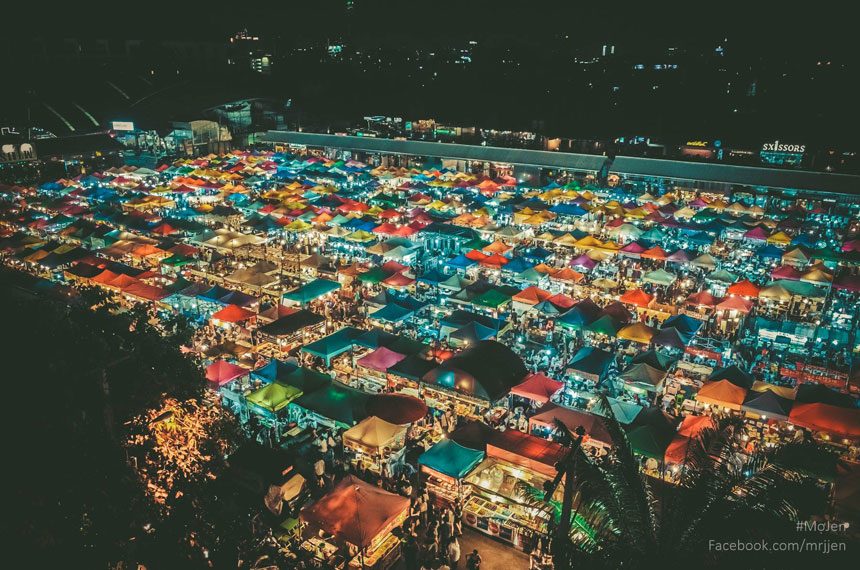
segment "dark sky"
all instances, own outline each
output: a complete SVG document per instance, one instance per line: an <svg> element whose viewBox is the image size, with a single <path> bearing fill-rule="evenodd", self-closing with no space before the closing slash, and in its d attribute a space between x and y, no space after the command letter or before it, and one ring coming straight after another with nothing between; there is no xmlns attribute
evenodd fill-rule
<svg viewBox="0 0 860 570"><path fill-rule="evenodd" d="M506 0L355 0L352 25L357 37L396 41L429 41L440 37L513 38L537 42L551 35L566 34L582 44L610 41L622 44L644 45L705 42L709 44L723 34L738 43L769 52L801 53L809 51L857 56L857 42L853 40L855 20L847 11L850 3L827 0L801 4L787 0L782 2L689 0L685 1L629 1L533 0L517 2ZM96 2L66 3L48 8L42 2L16 2L2 10L15 25L4 27L4 34L49 34L141 37L154 36L192 36L219 39L243 25L262 33L325 39L339 30L346 0L281 0L277 2L167 2L160 0L141 2Z"/></svg>

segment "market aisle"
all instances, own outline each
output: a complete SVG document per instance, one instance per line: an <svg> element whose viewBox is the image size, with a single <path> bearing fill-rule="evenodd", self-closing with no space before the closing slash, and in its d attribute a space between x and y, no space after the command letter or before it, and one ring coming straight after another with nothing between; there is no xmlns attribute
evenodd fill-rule
<svg viewBox="0 0 860 570"><path fill-rule="evenodd" d="M463 528L464 533L460 540L462 556L459 567L460 570L464 569L466 557L475 549L482 555L483 562L480 570L527 570L529 563L528 555L512 547L496 541L468 527ZM406 568L405 562L402 557L393 568L397 570L415 570Z"/></svg>
<svg viewBox="0 0 860 570"><path fill-rule="evenodd" d="M483 560L480 570L526 570L529 565L529 556L511 546L499 542L475 530L465 527L463 535L460 540L462 555L460 569L465 568L465 559L471 551L477 548Z"/></svg>

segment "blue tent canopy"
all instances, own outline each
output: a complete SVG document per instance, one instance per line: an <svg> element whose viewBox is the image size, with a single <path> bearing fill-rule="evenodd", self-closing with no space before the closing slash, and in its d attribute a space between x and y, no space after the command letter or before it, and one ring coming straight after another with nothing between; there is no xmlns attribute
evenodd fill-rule
<svg viewBox="0 0 860 570"><path fill-rule="evenodd" d="M586 214L588 212L577 204L561 203L550 208L549 211L556 214L564 216L571 216L580 217Z"/></svg>
<svg viewBox="0 0 860 570"><path fill-rule="evenodd" d="M661 328L666 328L673 327L677 328L680 332L692 334L696 333L704 323L702 321L685 314L679 314L666 319L663 323Z"/></svg>
<svg viewBox="0 0 860 570"><path fill-rule="evenodd" d="M757 251L757 255L763 258L775 259L780 260L784 253L781 249L773 245L769 244L764 246Z"/></svg>
<svg viewBox="0 0 860 570"><path fill-rule="evenodd" d="M449 439L443 439L421 455L418 460L419 464L435 471L456 479L462 479L484 459L485 452L466 448Z"/></svg>
<svg viewBox="0 0 860 570"><path fill-rule="evenodd" d="M351 327L346 327L334 333L301 347L301 352L305 352L325 359L329 359L353 348L355 339L364 331Z"/></svg>
<svg viewBox="0 0 860 570"><path fill-rule="evenodd" d="M374 312L369 315L371 319L395 323L399 322L411 317L415 312L396 303L389 303L389 304Z"/></svg>
<svg viewBox="0 0 860 570"><path fill-rule="evenodd" d="M461 269L465 269L477 263L473 260L472 260L461 254L447 261L446 264L448 266Z"/></svg>
<svg viewBox="0 0 860 570"><path fill-rule="evenodd" d="M297 365L287 362L275 359L271 359L267 364L250 372L250 379L259 380L265 383L270 383L280 379L284 379L298 369Z"/></svg>
<svg viewBox="0 0 860 570"><path fill-rule="evenodd" d="M533 264L527 261L522 257L515 257L508 263L502 267L502 271L509 271L518 274L534 266Z"/></svg>
<svg viewBox="0 0 860 570"><path fill-rule="evenodd" d="M311 301L336 290L340 289L340 284L334 281L325 279L318 278L294 290L288 292L283 295L284 299L303 305Z"/></svg>

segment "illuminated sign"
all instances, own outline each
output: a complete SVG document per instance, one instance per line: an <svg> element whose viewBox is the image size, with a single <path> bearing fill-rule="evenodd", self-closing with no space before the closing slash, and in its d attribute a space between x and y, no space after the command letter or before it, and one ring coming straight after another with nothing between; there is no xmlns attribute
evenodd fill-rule
<svg viewBox="0 0 860 570"><path fill-rule="evenodd" d="M135 130L133 122L123 121L112 121L112 130L117 131L133 131Z"/></svg>
<svg viewBox="0 0 860 570"><path fill-rule="evenodd" d="M687 141L685 146L700 147L706 147L710 145L707 141L695 140L693 141Z"/></svg>
<svg viewBox="0 0 860 570"><path fill-rule="evenodd" d="M762 152L777 152L800 153L805 153L805 145L789 144L779 143L781 141L777 140L772 143L765 143L762 147Z"/></svg>

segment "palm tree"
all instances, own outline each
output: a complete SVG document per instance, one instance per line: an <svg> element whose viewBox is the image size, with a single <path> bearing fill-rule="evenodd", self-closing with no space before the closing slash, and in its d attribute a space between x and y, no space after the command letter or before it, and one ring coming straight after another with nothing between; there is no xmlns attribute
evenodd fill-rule
<svg viewBox="0 0 860 570"><path fill-rule="evenodd" d="M650 568L657 564L669 568L698 563L713 564L720 553L708 550L709 540L796 535L796 522L802 513L801 500L812 496L812 504L823 505L823 497L807 475L807 458L830 454L811 444L788 444L740 461L736 451L740 421L736 419L721 420L714 429L704 431L689 444L677 486L643 475L624 431L614 417L607 400L601 397L605 425L615 444L609 454L599 459L583 452L580 445L582 433L573 433L563 425L556 425L561 440L572 448L568 457L558 465L560 476L542 493L532 493L532 499L550 500L563 473L566 477L563 504L555 509L556 525L551 549L557 569L580 568Z"/></svg>

